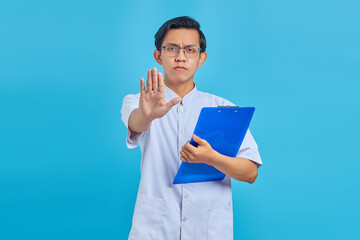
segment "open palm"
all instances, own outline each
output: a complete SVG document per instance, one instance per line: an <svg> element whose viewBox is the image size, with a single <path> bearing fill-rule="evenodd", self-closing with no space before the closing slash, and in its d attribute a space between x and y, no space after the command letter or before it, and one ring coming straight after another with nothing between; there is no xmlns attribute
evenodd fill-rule
<svg viewBox="0 0 360 240"><path fill-rule="evenodd" d="M140 83L140 90L141 88L140 97L139 108L142 115L146 120L151 121L157 118L163 117L172 107L181 101L181 98L179 97L173 99L167 103L165 99L165 95L164 93L165 87L163 77L161 73L158 73L156 68L151 69L153 70L148 70L146 86L146 92L145 89L145 85L144 80L145 79L141 78Z"/></svg>

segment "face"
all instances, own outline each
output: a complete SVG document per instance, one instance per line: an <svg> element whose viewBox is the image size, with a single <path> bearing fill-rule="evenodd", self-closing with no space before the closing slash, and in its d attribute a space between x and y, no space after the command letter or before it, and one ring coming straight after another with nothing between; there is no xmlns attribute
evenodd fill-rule
<svg viewBox="0 0 360 240"><path fill-rule="evenodd" d="M182 48L177 55L173 57L168 57L165 53L165 49L159 50L155 50L154 53L155 60L161 65L163 65L165 81L166 84L175 85L192 84L194 75L198 67L201 67L205 60L207 56L206 52L199 53L197 57L190 58L186 56ZM162 46L169 45L176 45L182 47L192 45L200 47L200 39L198 31L195 29L189 29L182 28L178 29L170 29L166 34L163 41Z"/></svg>

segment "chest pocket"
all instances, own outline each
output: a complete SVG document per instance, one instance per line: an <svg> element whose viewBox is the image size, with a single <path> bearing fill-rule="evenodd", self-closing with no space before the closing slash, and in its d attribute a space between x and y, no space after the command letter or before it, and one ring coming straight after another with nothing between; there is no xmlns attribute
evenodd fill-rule
<svg viewBox="0 0 360 240"><path fill-rule="evenodd" d="M164 215L166 214L165 201L166 200L153 197L143 194L139 193L136 203L133 217L132 226L130 233L129 239L134 240L154 240L158 238L159 231L163 222Z"/></svg>
<svg viewBox="0 0 360 240"><path fill-rule="evenodd" d="M208 224L208 240L233 240L233 225L232 212L228 210L218 209L210 209L209 211Z"/></svg>

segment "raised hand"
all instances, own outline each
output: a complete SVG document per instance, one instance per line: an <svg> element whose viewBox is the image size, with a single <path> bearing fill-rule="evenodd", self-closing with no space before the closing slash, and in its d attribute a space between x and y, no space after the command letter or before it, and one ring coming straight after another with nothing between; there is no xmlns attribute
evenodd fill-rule
<svg viewBox="0 0 360 240"><path fill-rule="evenodd" d="M180 97L175 98L168 102L166 102L164 93L165 87L163 77L161 73L158 73L156 68L151 69L153 70L148 70L147 76L146 89L145 91L145 85L144 80L145 79L141 78L140 83L140 90L141 90L140 94L139 109L144 121L149 122L153 121L154 119L163 117L172 107L181 101Z"/></svg>

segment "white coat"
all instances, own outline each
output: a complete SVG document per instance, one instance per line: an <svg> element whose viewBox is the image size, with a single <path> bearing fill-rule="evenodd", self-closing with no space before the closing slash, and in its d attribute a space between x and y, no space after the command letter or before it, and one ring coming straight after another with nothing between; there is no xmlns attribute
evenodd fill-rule
<svg viewBox="0 0 360 240"><path fill-rule="evenodd" d="M227 176L221 181L206 182L174 185L172 183L181 163L180 156L181 147L190 140L202 107L216 107L220 105L234 105L221 97L199 91L195 88L190 92L162 118L154 120L149 130L130 139L130 131L128 131L127 146L133 148L140 145L142 155L141 164L141 178L133 217L132 226L129 237L130 240L195 240L233 240L233 221L231 179ZM237 156L253 160L259 167L262 163L257 146L249 130L246 135ZM131 112L139 106L139 94L135 95L127 95L124 99L122 109L122 120L128 128L128 120ZM167 103L178 95L165 85L165 96Z"/></svg>

